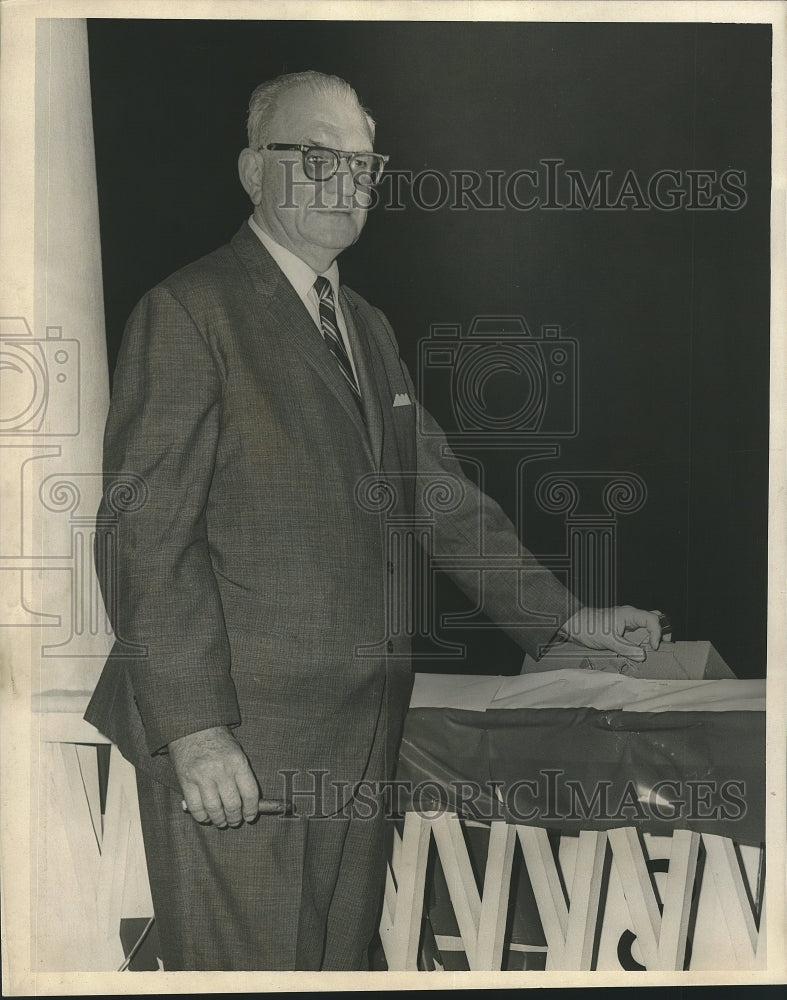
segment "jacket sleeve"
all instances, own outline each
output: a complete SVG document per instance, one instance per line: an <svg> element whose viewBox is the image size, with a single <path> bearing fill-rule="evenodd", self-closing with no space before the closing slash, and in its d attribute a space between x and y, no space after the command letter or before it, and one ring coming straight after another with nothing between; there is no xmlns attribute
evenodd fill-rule
<svg viewBox="0 0 787 1000"><path fill-rule="evenodd" d="M447 475L459 484L460 502L456 505L448 503L443 513L432 506L428 515L435 528L433 558L466 595L531 656L539 659L560 627L582 607L581 603L521 542L512 523L498 504L467 477L452 451L440 426L417 399L415 385L401 357L400 363L416 413L416 448L418 481L415 495L416 517L422 513L429 480L436 482ZM395 345L394 334L384 315L377 311ZM475 556L476 566L468 565Z"/></svg>
<svg viewBox="0 0 787 1000"><path fill-rule="evenodd" d="M104 443L104 496L99 514L115 520L117 565L99 565L105 600L117 637L145 648L145 653L124 660L151 753L156 753L177 737L217 725L238 725L240 720L234 685L230 676L230 650L219 591L212 567L206 529L206 508L217 448L221 414L223 376L207 340L182 304L162 285L143 297L128 322L119 356ZM119 505L111 499L129 475L139 484L140 495L136 504Z"/></svg>

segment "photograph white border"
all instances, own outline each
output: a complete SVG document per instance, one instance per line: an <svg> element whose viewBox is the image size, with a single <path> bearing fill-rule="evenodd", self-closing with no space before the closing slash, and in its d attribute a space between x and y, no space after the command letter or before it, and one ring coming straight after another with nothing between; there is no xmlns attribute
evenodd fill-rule
<svg viewBox="0 0 787 1000"><path fill-rule="evenodd" d="M2 853L3 987L5 995L79 995L140 993L283 992L296 990L433 989L744 984L785 983L787 943L785 928L785 717L785 617L785 568L787 564L785 405L787 354L785 287L785 124L787 117L785 98L785 5L771 2L563 2L359 2L324 2L241 0L1 0L0 11L0 260L2 315L22 315L13 305L33 301L34 82L35 21L40 18L169 18L284 20L390 20L710 22L769 23L773 26L773 133L771 245L771 420L770 425L767 790L768 966L763 972L676 973L442 973L135 973L131 979L126 974L38 973L30 972L31 864L29 831L37 793L32 787L31 744L36 729L30 710L34 636L17 636L2 658L0 721L2 725L0 843Z"/></svg>

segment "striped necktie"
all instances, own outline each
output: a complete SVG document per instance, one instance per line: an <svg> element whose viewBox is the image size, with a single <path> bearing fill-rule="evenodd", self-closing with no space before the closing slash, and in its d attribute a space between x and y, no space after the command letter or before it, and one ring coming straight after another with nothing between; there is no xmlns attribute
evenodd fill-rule
<svg viewBox="0 0 787 1000"><path fill-rule="evenodd" d="M323 276L317 276L314 286L319 300L319 313L323 337L335 359L341 372L351 389L359 405L361 404L361 393L339 331L334 302L332 286L329 280Z"/></svg>

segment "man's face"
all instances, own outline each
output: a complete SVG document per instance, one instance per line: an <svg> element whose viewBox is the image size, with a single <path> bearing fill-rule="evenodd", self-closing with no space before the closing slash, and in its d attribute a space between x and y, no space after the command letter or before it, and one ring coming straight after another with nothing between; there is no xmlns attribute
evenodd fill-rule
<svg viewBox="0 0 787 1000"><path fill-rule="evenodd" d="M321 183L309 180L304 173L301 154L297 151L264 150L258 154L262 159L260 198L254 214L276 241L313 266L335 256L358 239L366 219L363 192L356 198L355 186L346 161L342 160L336 175ZM372 143L366 121L356 104L338 97L318 94L305 86L284 94L277 104L268 134L271 142L300 143L354 151L371 151Z"/></svg>

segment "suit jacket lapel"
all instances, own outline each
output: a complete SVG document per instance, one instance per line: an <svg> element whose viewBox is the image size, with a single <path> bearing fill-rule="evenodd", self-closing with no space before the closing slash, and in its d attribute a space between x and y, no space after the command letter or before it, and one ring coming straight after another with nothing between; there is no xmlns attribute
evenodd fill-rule
<svg viewBox="0 0 787 1000"><path fill-rule="evenodd" d="M294 346L325 383L344 408L359 433L370 460L374 463L374 457L368 433L356 401L324 339L299 296L248 225L244 223L230 243L250 276L255 292L266 300L266 315L271 326L282 333L288 344Z"/></svg>
<svg viewBox="0 0 787 1000"><path fill-rule="evenodd" d="M368 331L365 323L357 308L342 288L340 294L341 307L347 328L362 394L367 423L368 434L371 446L375 468L379 469L381 465L384 425L381 401L387 399L385 388L380 386L376 374L376 367L372 359Z"/></svg>
<svg viewBox="0 0 787 1000"><path fill-rule="evenodd" d="M360 346L362 362L372 381L372 395L376 402L375 421L379 421L374 430L374 447L379 448L377 469L392 482L404 507L397 507L397 514L405 512L412 516L414 499L416 462L415 453L415 406L410 406L397 410L392 407L395 390L407 391L403 375L395 385L392 381L382 346L385 341L381 331L381 322L362 309L355 294L343 291L343 300L349 304L348 312L352 317Z"/></svg>

